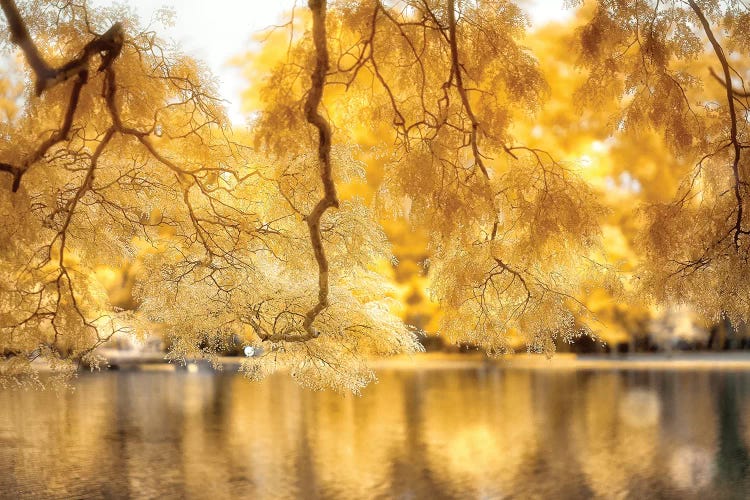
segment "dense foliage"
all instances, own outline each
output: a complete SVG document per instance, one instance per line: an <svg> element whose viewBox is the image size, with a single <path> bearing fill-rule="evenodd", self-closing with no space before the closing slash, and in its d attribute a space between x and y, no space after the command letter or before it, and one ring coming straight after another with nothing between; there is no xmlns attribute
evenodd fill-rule
<svg viewBox="0 0 750 500"><path fill-rule="evenodd" d="M579 5L572 25L554 35L540 29L527 38L527 18L519 4L504 0L310 1L307 9L267 36L262 51L246 60L253 120L250 132L231 131L208 72L140 24L125 7L95 10L74 2L0 0L5 20L7 65L17 70L0 81L3 142L0 157L0 380L32 373L39 357L65 373L81 360L96 366L96 348L120 332L169 338L172 358L215 357L230 341L255 348L242 369L254 379L285 366L302 384L356 391L374 377L366 363L370 357L419 351L416 331L399 319L388 273L392 249L382 225L395 218L428 235L430 290L442 310L440 332L452 341L470 343L493 353L510 352L519 337L530 350L551 354L556 343L597 331L592 295L668 303L691 303L707 317L750 318L748 278L747 90L744 83L750 14L739 1L641 2L606 0ZM130 299L116 308L99 278L105 270L136 261L140 267ZM585 140L612 149L607 175L590 171L569 153ZM631 195L614 204L611 177L619 172ZM613 233L636 249L625 256L611 250ZM637 220L623 216L638 197L642 205ZM646 159L643 143L655 145ZM537 56L526 44L545 50Z"/></svg>

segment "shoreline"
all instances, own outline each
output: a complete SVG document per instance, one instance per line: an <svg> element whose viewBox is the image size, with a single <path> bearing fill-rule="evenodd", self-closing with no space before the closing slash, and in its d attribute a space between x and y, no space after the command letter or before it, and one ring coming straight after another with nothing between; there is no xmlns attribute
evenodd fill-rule
<svg viewBox="0 0 750 500"><path fill-rule="evenodd" d="M750 370L750 352L711 353L707 352L678 352L674 353L641 353L624 355L574 354L564 353L556 354L550 358L544 356L524 353L492 358L482 354L427 353L370 360L367 364L376 371L401 370L439 370L488 368L557 371L584 370L631 370L636 371L655 370L692 370L697 371ZM102 365L102 371L128 370L151 371L195 370L209 365L208 361L203 359L187 360L185 364L165 360L163 353L133 354L125 352L106 356L109 366ZM237 370L245 357L220 357L219 361L225 370Z"/></svg>

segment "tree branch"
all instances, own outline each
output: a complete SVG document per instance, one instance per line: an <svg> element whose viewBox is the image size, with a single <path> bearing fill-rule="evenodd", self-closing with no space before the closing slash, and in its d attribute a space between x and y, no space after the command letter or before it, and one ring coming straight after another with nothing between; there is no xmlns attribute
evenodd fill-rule
<svg viewBox="0 0 750 500"><path fill-rule="evenodd" d="M710 73L724 88L730 87L734 96L744 98L750 97L750 92L742 90L738 90L731 86L731 81L729 84L716 73L713 68L709 68Z"/></svg>
<svg viewBox="0 0 750 500"><path fill-rule="evenodd" d="M305 313L303 323L305 333L301 335L291 334L287 331L271 333L255 325L255 329L261 340L276 342L303 342L319 337L319 331L312 326L319 314L328 306L329 284L329 264L322 241L321 226L321 218L329 208L338 208L339 204L335 184L332 177L331 150L332 133L329 123L318 111L322 98L329 66L326 33L326 20L327 0L308 0L308 6L313 16L313 39L315 50L315 67L311 76L311 86L304 105L305 119L318 130L318 158L320 166L320 177L325 195L320 199L306 218L314 254L318 269L318 299L316 304Z"/></svg>
<svg viewBox="0 0 750 500"><path fill-rule="evenodd" d="M309 0L308 4L313 16L313 39L315 47L316 65L311 77L311 86L304 108L307 121L318 129L318 155L321 170L320 175L324 190L324 196L315 206L307 218L311 241L319 272L318 303L306 313L303 326L309 337L317 337L319 333L311 326L316 318L328 305L329 283L329 265L322 242L320 223L322 217L328 208L338 208L339 203L334 182L332 178L331 151L331 129L325 118L319 113L318 108L321 102L329 64L325 24L327 4L327 0Z"/></svg>
<svg viewBox="0 0 750 500"><path fill-rule="evenodd" d="M732 169L734 177L734 192L737 204L737 215L733 229L734 235L733 239L735 250L739 250L739 239L741 234L748 234L748 231L743 231L742 227L743 217L743 200L741 189L742 182L739 168L741 153L741 145L738 138L738 129L734 98L734 90L731 84L731 69L723 50L712 30L709 22L704 13L694 0L688 0L689 5L699 19L705 33L722 67L724 78L724 83L730 120L730 140L734 151L732 163Z"/></svg>
<svg viewBox="0 0 750 500"><path fill-rule="evenodd" d="M12 191L16 192L20 186L21 178L32 165L41 160L54 145L68 138L76 111L83 86L88 82L89 63L95 55L101 55L101 62L97 71L103 71L109 68L120 53L125 39L121 23L116 23L105 33L96 37L85 45L79 55L56 69L51 68L40 54L36 45L31 38L25 23L19 12L14 0L0 0L0 5L7 19L11 34L11 41L19 46L36 77L35 92L38 97L46 90L73 77L77 77L72 89L68 103L63 115L63 121L60 128L44 141L24 160L18 164L0 163L0 171L10 173L13 177Z"/></svg>
<svg viewBox="0 0 750 500"><path fill-rule="evenodd" d="M11 42L17 45L24 54L25 58L35 74L37 79L36 86L36 95L40 95L44 88L44 82L55 77L55 72L41 56L29 33L25 23L22 18L14 0L0 0L0 5L6 17L10 31L10 36Z"/></svg>
<svg viewBox="0 0 750 500"><path fill-rule="evenodd" d="M456 87L461 99L464 108L471 122L471 126L470 141L475 163L480 169L485 178L489 180L489 175L483 161L481 153L478 146L478 133L480 124L474 113L470 103L466 89L463 82L462 69L459 58L458 46L456 28L455 5L455 0L448 0L449 39L451 55L451 76L455 79Z"/></svg>

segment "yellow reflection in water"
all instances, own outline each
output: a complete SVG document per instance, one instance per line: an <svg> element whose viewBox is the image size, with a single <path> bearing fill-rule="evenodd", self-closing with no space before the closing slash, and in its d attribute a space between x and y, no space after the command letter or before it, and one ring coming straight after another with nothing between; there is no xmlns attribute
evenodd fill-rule
<svg viewBox="0 0 750 500"><path fill-rule="evenodd" d="M579 454L582 460L582 467L592 490L600 497L623 498L628 492L632 478L641 476L656 468L656 444L659 440L658 417L660 413L654 395L644 389L627 390L623 385L623 378L616 374L602 374L590 378L584 392L584 414L578 442L581 446Z"/></svg>
<svg viewBox="0 0 750 500"><path fill-rule="evenodd" d="M426 391L424 399L425 407L423 429L428 438L426 443L427 461L434 468L444 474L451 485L460 485L460 491L468 497L481 497L502 495L506 491L515 478L525 455L533 455L537 447L537 437L533 416L531 379L527 372L494 372L475 380L445 377Z"/></svg>
<svg viewBox="0 0 750 500"><path fill-rule="evenodd" d="M750 375L693 373L675 374L504 370L479 368L471 370L387 371L359 397L304 391L284 376L275 376L262 383L251 383L234 374L184 373L123 373L81 377L74 392L0 392L0 494L23 498L86 497L315 498L498 498L509 496L528 498L569 497L619 498L655 495L682 498L748 489L747 410L750 406Z"/></svg>

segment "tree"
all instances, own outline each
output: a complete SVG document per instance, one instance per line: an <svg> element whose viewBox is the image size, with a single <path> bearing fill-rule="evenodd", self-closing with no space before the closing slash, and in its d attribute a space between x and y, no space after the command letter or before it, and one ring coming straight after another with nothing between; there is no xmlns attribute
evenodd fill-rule
<svg viewBox="0 0 750 500"><path fill-rule="evenodd" d="M601 211L592 191L570 166L557 161L551 152L523 145L512 139L513 120L539 107L547 90L534 57L520 44L526 22L522 11L511 2L414 2L389 5L379 2L334 3L330 15L332 30L338 34L330 58L337 62L329 77L331 88L346 91L346 100L333 95L325 104L333 123L347 123L347 130L337 129L337 139L351 145L364 135L358 127L380 134L378 144L362 144L376 150L385 176L375 199L381 216L401 210L414 226L426 227L430 234L432 289L444 312L441 329L451 340L469 342L493 352L508 352L510 335L519 331L531 349L551 353L555 336L571 339L581 333L574 314L585 316L587 311L577 296L585 280L606 281L608 270L593 260ZM259 91L263 107L254 130L274 150L289 150L293 139L278 132L280 122L285 130L297 130L295 111L305 89L295 83L309 53L309 39L302 34L268 79L268 86ZM391 124L390 131L382 129L382 123Z"/></svg>
<svg viewBox="0 0 750 500"><path fill-rule="evenodd" d="M619 99L619 113L613 125L617 134L642 137L652 131L660 134L676 161L669 165L680 184L666 192L674 193L673 198L646 205L642 248L641 289L649 293L659 302L690 303L707 317L717 320L724 314L735 322L748 317L748 275L748 159L744 151L748 146L748 93L745 88L750 14L743 2L729 2L688 0L684 2L627 2L614 0L597 2L592 16L579 32L580 61L588 70L588 80L580 92L589 102L604 103Z"/></svg>
<svg viewBox="0 0 750 500"><path fill-rule="evenodd" d="M368 357L420 350L414 331L396 317L382 263L391 261L390 245L379 221L396 216L429 235L431 289L442 310L441 330L451 341L472 343L494 354L513 351L513 338L521 337L530 350L552 354L556 340L573 341L595 320L587 302L592 289L619 294L621 275L602 247L602 224L607 218L606 191L577 164L561 157L566 143L550 133L535 138L528 125L541 111L550 89L538 60L523 44L527 17L513 1L402 0L398 2L309 0L306 11L268 36L263 61L252 64L255 117L250 137L229 128L207 72L198 63L169 48L124 8L94 11L83 3L0 0L13 48L20 52L28 81L17 111L6 105L5 145L0 148L0 208L5 224L0 235L0 375L14 377L34 370L32 361L41 356L65 371L81 359L96 365L95 348L121 330L169 335L174 359L202 356L219 363L216 354L233 335L262 354L246 359L242 371L257 379L285 365L302 384L356 391L373 378ZM611 131L598 109L596 134L610 134L624 145L629 131L665 135L667 144L683 158L703 158L674 203L648 203L641 281L657 300L689 300L746 317L741 295L716 301L725 285L740 291L745 239L743 103L748 94L731 79L731 66L710 26L724 22L732 32L725 43L739 46L748 19L736 5L716 2L644 5L612 0L578 12L585 19L577 40L588 76L577 97L623 116ZM725 72L710 83L725 91L728 104L697 113L692 104L701 28ZM97 268L134 258L142 260L132 310L115 309L94 274ZM713 290L702 290L696 275L711 276ZM701 221L686 231L677 228L689 218ZM717 165L729 157L733 178ZM681 179L684 162L668 166ZM734 204L722 193L733 185ZM700 176L703 200L694 197ZM12 81L0 89L12 93Z"/></svg>
<svg viewBox="0 0 750 500"><path fill-rule="evenodd" d="M18 6L10 0L1 4L15 45L20 47L34 82L16 119L4 125L6 143L2 152L3 189L2 288L0 292L2 372L6 378L33 371L32 360L42 357L64 372L72 367L69 360L95 363L94 349L125 328L144 334L159 328L172 338L174 357L209 356L230 332L268 347L262 365L250 358L247 369L252 376L288 363L303 383L356 389L373 376L361 361L364 356L418 349L414 335L391 314L381 292L385 280L367 269L372 260L387 252L386 240L363 206L346 202L322 229L319 221L328 204L336 205L335 193L319 205L317 218L291 210L276 186L285 166L263 158L233 140L209 77L197 63L166 48L154 33L139 29L133 16L122 9L93 12L84 5L31 3ZM98 266L120 262L145 246L144 273L137 286L138 309L134 312L113 310L93 273ZM316 198L315 176L310 175L301 199L305 204ZM327 260L346 270L336 274L329 298ZM317 171L318 154L295 159L309 171ZM307 116L324 132L313 95ZM327 155L325 133L321 132L320 159ZM358 170L355 162L343 158L351 172ZM321 232L331 248L322 253ZM322 94L321 69L315 84Z"/></svg>

